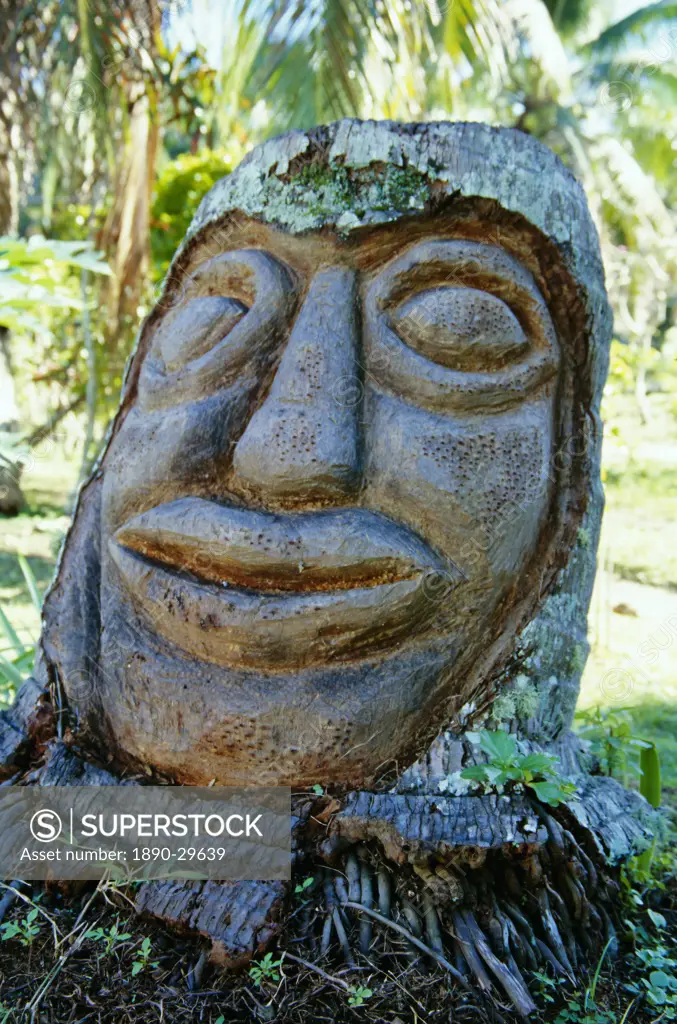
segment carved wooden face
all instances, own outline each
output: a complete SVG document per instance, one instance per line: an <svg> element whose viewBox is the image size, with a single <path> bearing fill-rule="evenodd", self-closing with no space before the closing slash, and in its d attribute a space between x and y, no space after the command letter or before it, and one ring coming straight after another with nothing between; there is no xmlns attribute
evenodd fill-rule
<svg viewBox="0 0 677 1024"><path fill-rule="evenodd" d="M470 663L481 658L525 587L533 587L534 564L552 499L551 464L555 433L559 348L549 311L530 272L506 248L423 222L369 232L348 242L323 233L295 237L255 222L242 223L229 234L227 252L207 240L192 253L181 290L153 322L134 397L106 457L102 507L101 661L107 727L120 749L190 782L363 783L406 761Z"/></svg>

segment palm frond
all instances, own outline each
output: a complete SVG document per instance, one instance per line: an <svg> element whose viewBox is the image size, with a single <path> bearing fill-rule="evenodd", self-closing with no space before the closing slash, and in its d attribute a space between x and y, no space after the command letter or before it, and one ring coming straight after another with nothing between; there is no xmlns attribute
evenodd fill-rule
<svg viewBox="0 0 677 1024"><path fill-rule="evenodd" d="M257 58L268 33L272 17L271 8L261 9L260 5L254 10L254 5L248 0L236 1L223 8L225 22L223 32L224 37L222 53L221 68L216 77L216 118L220 142L227 146L238 132L238 125L242 118L243 111L249 102L248 87Z"/></svg>
<svg viewBox="0 0 677 1024"><path fill-rule="evenodd" d="M585 51L597 54L612 54L617 53L637 38L645 39L649 29L654 33L662 26L674 23L677 18L677 4L671 0L661 0L659 2L643 6L626 17L606 28L598 37L587 44Z"/></svg>
<svg viewBox="0 0 677 1024"><path fill-rule="evenodd" d="M571 91L570 61L559 34L545 5L541 0L510 0L505 6L505 12L511 19L519 36L523 39L528 57L537 65L541 89L560 99L567 98Z"/></svg>
<svg viewBox="0 0 677 1024"><path fill-rule="evenodd" d="M444 23L443 42L445 51L455 64L464 59L471 68L481 64L494 79L501 82L505 80L508 66L506 56L511 44L509 25L501 5L491 0L459 0L448 6Z"/></svg>
<svg viewBox="0 0 677 1024"><path fill-rule="evenodd" d="M577 31L585 22L593 5L594 0L543 0L545 5L559 34L563 37L568 37Z"/></svg>

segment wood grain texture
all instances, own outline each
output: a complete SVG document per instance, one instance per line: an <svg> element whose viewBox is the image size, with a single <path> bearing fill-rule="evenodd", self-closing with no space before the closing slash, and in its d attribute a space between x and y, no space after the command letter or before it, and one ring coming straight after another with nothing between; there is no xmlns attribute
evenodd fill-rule
<svg viewBox="0 0 677 1024"><path fill-rule="evenodd" d="M214 962L230 966L240 966L261 953L279 933L282 926L281 911L287 885L281 882L225 881L187 882L157 881L142 884L137 893L135 906L139 913L157 918L178 929L209 938L212 942L211 958Z"/></svg>
<svg viewBox="0 0 677 1024"><path fill-rule="evenodd" d="M547 839L547 833L527 800L517 796L469 796L456 797L361 793L349 793L344 802L341 812L333 818L332 828L338 835L353 842L378 839L390 859L396 862L415 861L430 853L444 857L455 850L466 848L487 850L522 845L534 846L543 845Z"/></svg>

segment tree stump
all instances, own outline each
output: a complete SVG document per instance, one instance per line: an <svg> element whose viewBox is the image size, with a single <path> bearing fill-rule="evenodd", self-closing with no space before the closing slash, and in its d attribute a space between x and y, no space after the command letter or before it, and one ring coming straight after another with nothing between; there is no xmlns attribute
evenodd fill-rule
<svg viewBox="0 0 677 1024"><path fill-rule="evenodd" d="M367 951L377 928L389 928L449 970L460 984L503 992L524 1016L534 1010L523 972L541 963L569 976L613 939L618 865L652 841L652 818L646 801L596 772L594 761L570 728L588 647L586 633L602 507L599 404L607 369L611 323L596 233L580 186L549 149L520 132L472 124L343 121L263 143L205 197L138 340L108 445L81 497L45 607L37 678L3 718L6 775L26 784L142 782L150 776L188 785L288 785L294 790L294 872L312 876L325 908L315 939L323 952L334 940L350 961L352 928ZM162 882L142 886L137 909L212 938L219 960L237 965L287 933L291 889L278 883ZM523 752L554 756L573 791L554 808L509 779L495 792L463 776L464 767L483 762L471 735L482 729L509 731ZM26 708L36 689L50 702L61 732L46 749Z"/></svg>

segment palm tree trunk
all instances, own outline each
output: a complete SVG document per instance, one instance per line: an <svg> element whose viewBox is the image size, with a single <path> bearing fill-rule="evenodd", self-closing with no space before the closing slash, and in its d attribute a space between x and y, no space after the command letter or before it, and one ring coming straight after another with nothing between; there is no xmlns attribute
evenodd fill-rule
<svg viewBox="0 0 677 1024"><path fill-rule="evenodd" d="M154 178L158 136L158 126L154 114L154 98L147 89L135 100L131 111L128 141L114 205L114 219L108 241L109 252L113 250L112 263L115 276L114 290L111 296L113 319L112 332L118 336L125 316L135 317L148 265L149 255L150 202Z"/></svg>
<svg viewBox="0 0 677 1024"><path fill-rule="evenodd" d="M79 477L80 484L87 476L91 462L90 454L94 438L97 403L98 379L96 351L90 325L88 298L88 285L89 273L84 269L81 274L81 288L83 307L82 325L87 356L87 368L88 372L86 392L87 418L85 439L83 446L82 459Z"/></svg>
<svg viewBox="0 0 677 1024"><path fill-rule="evenodd" d="M5 153L0 157L0 235L15 235L18 225L18 179L7 132L4 124L0 121L0 143ZM9 330L0 326L0 432L15 433L19 428L19 415L16 400L16 392L9 343ZM25 502L19 483L22 465L4 457L0 463L0 514L16 515Z"/></svg>
<svg viewBox="0 0 677 1024"><path fill-rule="evenodd" d="M0 433L13 434L19 430L19 416L16 401L16 392L9 347L9 330L0 326ZM24 504L24 497L20 487L21 463L2 453L0 446L0 514L9 515L16 515Z"/></svg>
<svg viewBox="0 0 677 1024"><path fill-rule="evenodd" d="M647 392L647 365L652 343L652 334L647 330L639 345L639 350L640 356L635 383L635 398L642 425L646 425L650 421L651 415Z"/></svg>

